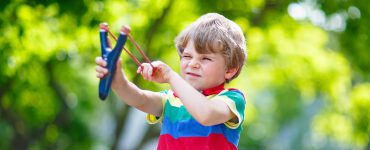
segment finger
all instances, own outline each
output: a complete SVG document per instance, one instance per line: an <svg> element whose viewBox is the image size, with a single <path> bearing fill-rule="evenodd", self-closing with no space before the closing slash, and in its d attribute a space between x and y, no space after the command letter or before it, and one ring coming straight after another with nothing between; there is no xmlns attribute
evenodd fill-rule
<svg viewBox="0 0 370 150"><path fill-rule="evenodd" d="M153 68L150 66L148 70L148 80L151 81L152 81L152 78Z"/></svg>
<svg viewBox="0 0 370 150"><path fill-rule="evenodd" d="M96 66L96 72L100 73L101 74L105 74L103 75L108 74L108 69L104 68L100 66Z"/></svg>
<svg viewBox="0 0 370 150"><path fill-rule="evenodd" d="M163 70L160 68L166 67L164 63L160 61L153 61L152 64L154 67L152 73L153 71L152 75L153 73L153 76L157 74L159 74L157 73L161 71L159 70Z"/></svg>
<svg viewBox="0 0 370 150"><path fill-rule="evenodd" d="M142 72L144 72L144 75L147 80L150 80L151 79L151 75L152 73L151 74L152 70L151 72L152 69L151 65L149 63L145 63L144 65L144 69L146 69Z"/></svg>
<svg viewBox="0 0 370 150"><path fill-rule="evenodd" d="M150 67L147 63L143 63L145 64L142 64L143 68L142 74L145 80L146 79L147 81L148 77L148 72Z"/></svg>
<svg viewBox="0 0 370 150"><path fill-rule="evenodd" d="M96 77L99 78L103 78L104 76L104 74L98 73L96 73Z"/></svg>
<svg viewBox="0 0 370 150"><path fill-rule="evenodd" d="M143 66L141 65L140 65L137 70L138 75L140 72L140 75L143 69Z"/></svg>
<svg viewBox="0 0 370 150"><path fill-rule="evenodd" d="M149 67L148 72L148 76L151 77L153 72L153 68L151 67Z"/></svg>
<svg viewBox="0 0 370 150"><path fill-rule="evenodd" d="M117 68L121 68L122 64L122 59L119 57L116 63L117 67Z"/></svg>
<svg viewBox="0 0 370 150"><path fill-rule="evenodd" d="M95 59L95 63L98 65L105 67L106 67L107 64L105 60L102 59L102 57L96 57Z"/></svg>

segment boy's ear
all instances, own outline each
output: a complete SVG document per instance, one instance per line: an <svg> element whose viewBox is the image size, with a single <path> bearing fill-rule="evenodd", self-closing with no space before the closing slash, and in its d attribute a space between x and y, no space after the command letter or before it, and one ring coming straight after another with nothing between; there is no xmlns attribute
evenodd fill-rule
<svg viewBox="0 0 370 150"><path fill-rule="evenodd" d="M239 68L232 68L227 70L225 75L225 79L229 80L230 79L237 73L238 69Z"/></svg>

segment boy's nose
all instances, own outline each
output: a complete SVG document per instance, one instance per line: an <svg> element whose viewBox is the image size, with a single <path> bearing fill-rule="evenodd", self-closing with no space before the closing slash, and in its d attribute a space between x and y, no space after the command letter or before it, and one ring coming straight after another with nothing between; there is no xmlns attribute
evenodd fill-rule
<svg viewBox="0 0 370 150"><path fill-rule="evenodd" d="M198 61L194 59L193 59L189 62L189 66L192 68L199 68L200 66L199 61Z"/></svg>

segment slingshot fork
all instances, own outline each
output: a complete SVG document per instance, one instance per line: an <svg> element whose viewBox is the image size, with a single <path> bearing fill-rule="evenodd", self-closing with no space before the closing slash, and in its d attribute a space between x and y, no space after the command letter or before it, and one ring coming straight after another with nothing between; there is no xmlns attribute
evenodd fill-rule
<svg viewBox="0 0 370 150"><path fill-rule="evenodd" d="M124 47L128 37L129 39L144 58L153 68L153 72L155 72L155 69L150 60L135 41L129 34L131 30L130 27L126 26L122 26L120 30L120 33L118 39L114 36L114 34L109 31L109 28L107 23L101 23L99 27L100 36L101 50L102 57L107 63L108 74L102 78L100 79L99 86L99 96L101 100L105 100L109 93L111 85L112 80L114 76L114 72L116 71L116 63L122 51L122 49L135 61L135 63L141 66L141 64L139 60L135 58L135 56L128 50ZM112 50L111 45L111 44L108 38L108 33L116 41L116 45Z"/></svg>

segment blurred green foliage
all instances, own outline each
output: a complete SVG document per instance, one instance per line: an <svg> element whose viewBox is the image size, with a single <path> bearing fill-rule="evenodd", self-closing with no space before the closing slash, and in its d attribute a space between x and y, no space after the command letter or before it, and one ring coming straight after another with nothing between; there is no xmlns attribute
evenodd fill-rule
<svg viewBox="0 0 370 150"><path fill-rule="evenodd" d="M99 23L108 22L112 31L117 31L121 25L126 24L131 26L133 36L140 44L150 58L162 60L178 71L178 57L173 42L176 35L185 27L201 15L208 12L217 12L238 23L242 28L247 38L248 61L240 77L233 81L229 86L241 89L246 95L247 101L246 120L243 133L239 144L239 149L310 149L370 149L370 55L369 51L370 19L369 2L350 0L325 1L233 0L229 1L217 0L212 1L192 0L185 1L165 0L154 1L146 0L113 1L33 0L2 0L0 4L0 57L0 139L0 149L118 149L122 131L127 125L127 118L130 107L127 107L111 93L107 101L103 102L98 99L97 89L99 80L95 76L95 57L100 55L98 28ZM135 73L137 65L123 52L122 57L124 69L131 81L143 88L158 91L169 86L146 82ZM150 127L139 144L135 149L140 149L149 141L158 136L158 128ZM126 44L127 49L134 49L132 44ZM133 55L140 56L135 50Z"/></svg>

